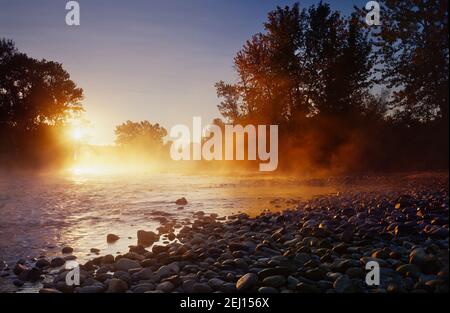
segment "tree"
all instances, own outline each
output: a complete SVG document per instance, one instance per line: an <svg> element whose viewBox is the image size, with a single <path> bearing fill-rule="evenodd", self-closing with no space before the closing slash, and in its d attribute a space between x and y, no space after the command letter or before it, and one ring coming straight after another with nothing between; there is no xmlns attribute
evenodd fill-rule
<svg viewBox="0 0 450 313"><path fill-rule="evenodd" d="M65 122L71 117L79 113L83 110L81 102L83 98L83 90L77 87L68 74L59 63L31 58L24 53L19 52L12 40L0 39L0 163L8 167L12 166L27 167L58 166L72 157L70 149L61 136Z"/></svg>
<svg viewBox="0 0 450 313"><path fill-rule="evenodd" d="M309 92L309 98L313 111L323 116L344 117L361 113L361 104L371 85L373 62L371 44L368 37L369 33L361 19L355 13L346 19L338 12L333 12L327 4L321 3L317 6L309 7L307 19L307 28L305 36L305 54L307 73L305 80L310 83Z"/></svg>
<svg viewBox="0 0 450 313"><path fill-rule="evenodd" d="M167 130L158 124L152 124L148 121L136 122L128 121L116 127L115 131L116 137L116 143L118 146L125 147L147 148L160 149L163 145L163 140L166 135L167 137Z"/></svg>
<svg viewBox="0 0 450 313"><path fill-rule="evenodd" d="M356 13L346 20L339 12L332 12L328 5L321 2L318 6L313 6L306 10L300 11L298 3L291 7L279 8L269 13L268 20L264 25L265 32L254 35L237 54L234 61L239 80L236 84L228 84L222 81L216 84L217 94L222 100L218 107L221 114L231 122L253 121L283 125L302 123L306 118L320 113L321 115L344 116L360 112L362 102L370 88L373 64L372 51L368 31Z"/></svg>
<svg viewBox="0 0 450 313"><path fill-rule="evenodd" d="M83 90L77 87L75 83L70 79L70 75L63 69L62 64L45 60L37 60L29 57L25 54L18 51L12 41L1 39L0 45L0 125L11 127L23 130L32 130L42 125L59 125L65 122L70 116L83 110L81 103L83 96Z"/></svg>
<svg viewBox="0 0 450 313"><path fill-rule="evenodd" d="M382 81L390 88L394 90L391 105L401 119L407 122L412 121L424 122L438 119L448 126L448 111L449 95L448 91L449 55L448 14L448 0L383 0L382 5L382 21L381 30L376 35L380 49Z"/></svg>

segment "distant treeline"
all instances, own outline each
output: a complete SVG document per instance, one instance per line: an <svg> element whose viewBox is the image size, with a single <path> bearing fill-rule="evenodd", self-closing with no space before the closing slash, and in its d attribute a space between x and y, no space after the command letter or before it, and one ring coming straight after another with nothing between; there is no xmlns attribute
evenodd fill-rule
<svg viewBox="0 0 450 313"><path fill-rule="evenodd" d="M214 124L279 124L279 169L287 172L324 170L339 173L362 171L392 171L448 168L449 43L448 30L448 1L381 0L381 26L368 26L365 22L365 10L357 7L350 16L344 16L323 2L303 9L297 4L290 7L279 7L270 13L262 31L248 40L234 58L237 80L231 83L221 81L215 84L220 102L218 109L224 120L216 119ZM73 155L72 146L59 134L67 121L82 112L83 90L77 87L61 64L45 60L36 60L18 51L12 41L4 39L0 43L0 161L3 166L26 166L61 165ZM168 158L168 144L163 141L168 132L158 124L129 121L116 127L116 145L123 151L140 154L147 150L148 157Z"/></svg>

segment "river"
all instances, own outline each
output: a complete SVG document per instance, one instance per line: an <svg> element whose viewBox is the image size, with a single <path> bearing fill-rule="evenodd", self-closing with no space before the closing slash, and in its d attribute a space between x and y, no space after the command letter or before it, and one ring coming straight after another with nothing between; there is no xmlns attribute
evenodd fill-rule
<svg viewBox="0 0 450 313"><path fill-rule="evenodd" d="M140 229L156 231L162 217L185 223L193 219L193 213L199 211L225 216L242 212L254 216L266 210L278 210L295 207L296 200L336 192L335 188L312 184L301 184L298 180L285 178L269 178L263 175L237 177L202 175L194 176L169 174L99 175L84 175L68 173L64 175L3 175L0 180L0 258L13 265L20 258L59 255L62 247L67 245L73 247L78 260L85 260L89 258L91 248L100 249L102 254L128 251L128 246L136 243L136 232ZM105 237L109 233L113 233L121 237L115 244L108 244ZM181 209L173 202L180 197L186 197L189 203Z"/></svg>

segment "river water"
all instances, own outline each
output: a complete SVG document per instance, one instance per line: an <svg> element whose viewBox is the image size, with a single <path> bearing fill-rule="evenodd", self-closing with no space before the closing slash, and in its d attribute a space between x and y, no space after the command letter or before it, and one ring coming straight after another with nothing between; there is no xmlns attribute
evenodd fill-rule
<svg viewBox="0 0 450 313"><path fill-rule="evenodd" d="M80 175L68 173L64 175L1 175L0 180L0 259L12 265L20 258L38 257L42 255L51 256L60 254L61 248L66 245L73 247L78 260L85 260L91 257L90 248L99 248L102 254L128 251L128 246L136 243L136 232L140 229L155 231L160 224L161 217L183 222L193 219L193 212L217 213L220 217L242 212L255 216L265 210L278 210L295 207L296 201L314 196L337 192L334 188L311 184L300 184L297 180L284 178L268 178L264 176L240 177L214 176L192 176L169 174L99 175ZM115 244L106 244L106 236L110 232L121 237ZM181 197L186 197L189 202L181 211L174 201Z"/></svg>

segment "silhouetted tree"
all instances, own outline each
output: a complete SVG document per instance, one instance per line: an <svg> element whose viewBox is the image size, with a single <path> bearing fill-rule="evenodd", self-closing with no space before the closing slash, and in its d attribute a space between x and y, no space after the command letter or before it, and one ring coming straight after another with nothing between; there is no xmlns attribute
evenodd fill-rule
<svg viewBox="0 0 450 313"><path fill-rule="evenodd" d="M383 0L382 5L382 19L381 30L376 34L382 57L380 61L383 65L381 69L383 82L394 91L391 104L401 119L407 122L417 120L422 122L441 118L448 128L448 115L449 95L448 91L449 55L448 12L448 0Z"/></svg>
<svg viewBox="0 0 450 313"><path fill-rule="evenodd" d="M348 19L343 18L339 12L332 12L328 5L320 3L317 7L311 7L308 12L308 29L306 35L306 45L305 54L308 61L308 74L305 79L311 82L310 95L311 103L315 112L326 116L343 117L358 114L362 111L360 106L371 85L372 67L373 69L372 49L365 26L355 14Z"/></svg>
<svg viewBox="0 0 450 313"><path fill-rule="evenodd" d="M19 52L12 40L0 39L0 162L7 167L12 166L33 166L54 165L58 164L71 156L70 148L63 142L61 134L64 123L68 118L82 111L81 101L83 97L83 91L70 79L70 75L64 70L61 64L45 60L37 60Z"/></svg>
<svg viewBox="0 0 450 313"><path fill-rule="evenodd" d="M229 84L222 82L216 83L217 93L222 100L218 108L222 115L232 122L246 120L272 123L282 125L302 122L306 117L320 113L324 115L347 115L360 112L362 102L370 87L373 64L372 51L367 29L355 13L347 20L338 12L333 12L327 4L321 3L301 12L297 3L292 7L278 8L268 14L268 21L264 24L265 32L257 34L245 44L234 60L239 79L238 84Z"/></svg>
<svg viewBox="0 0 450 313"><path fill-rule="evenodd" d="M37 60L17 51L13 42L2 38L0 45L0 124L24 130L31 130L42 124L51 125L62 124L71 114L82 111L81 101L83 97L83 90L77 87L60 63L44 60Z"/></svg>
<svg viewBox="0 0 450 313"><path fill-rule="evenodd" d="M158 124L152 124L148 121L137 122L128 121L116 127L115 131L116 137L116 145L123 147L149 148L160 149L163 145L163 140L166 135L167 137L167 130Z"/></svg>

